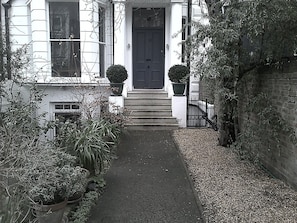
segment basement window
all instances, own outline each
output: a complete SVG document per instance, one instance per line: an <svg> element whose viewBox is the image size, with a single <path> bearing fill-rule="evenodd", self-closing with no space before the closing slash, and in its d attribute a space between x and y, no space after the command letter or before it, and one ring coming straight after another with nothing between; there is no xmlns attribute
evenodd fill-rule
<svg viewBox="0 0 297 223"><path fill-rule="evenodd" d="M55 130L55 135L59 135L60 130L62 125L67 122L73 123L80 124L81 114L80 104L78 103L55 103L54 106L54 119L59 122L58 125Z"/></svg>

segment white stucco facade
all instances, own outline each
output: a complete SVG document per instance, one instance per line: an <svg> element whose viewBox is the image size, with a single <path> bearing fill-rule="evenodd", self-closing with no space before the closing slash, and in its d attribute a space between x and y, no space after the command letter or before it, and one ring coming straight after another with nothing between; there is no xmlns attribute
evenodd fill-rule
<svg viewBox="0 0 297 223"><path fill-rule="evenodd" d="M31 81L36 81L44 91L46 97L40 109L40 113L47 112L54 113L51 109L51 105L56 102L68 102L75 101L71 95L75 88L70 86L97 86L105 88L109 82L105 76L105 72L108 67L113 64L120 64L125 66L128 72L128 78L125 82L124 96L129 91L134 91L133 76L134 74L133 67L134 60L133 55L133 37L133 10L136 8L143 8L148 9L161 8L165 10L164 27L164 52L163 83L162 89L168 92L169 97L173 96L171 84L167 74L169 68L173 65L182 63L182 31L182 18L187 20L188 0L165 0L161 1L153 0L62 0L1 0L1 4L9 2L8 12L11 47L14 50L25 45L28 46L27 56L30 58L30 62L22 74ZM53 2L58 3L78 3L79 13L79 30L80 34L78 39L67 38L61 39L53 39L51 32L57 28L52 26L50 21L60 22L55 17L51 21L50 6ZM52 45L53 41L61 45L67 42L73 43L80 42L79 54L80 58L80 75L76 76L57 76L53 75L53 63L52 59L53 49ZM198 91L197 79L191 78L190 92L194 92ZM5 32L5 9L2 5L1 10L2 31ZM199 1L193 0L193 17L197 16L197 9L201 6ZM53 117L50 113L46 118L50 119ZM101 18L100 10L104 13L104 17ZM99 23L104 29L99 29ZM70 52L63 52L66 54Z"/></svg>

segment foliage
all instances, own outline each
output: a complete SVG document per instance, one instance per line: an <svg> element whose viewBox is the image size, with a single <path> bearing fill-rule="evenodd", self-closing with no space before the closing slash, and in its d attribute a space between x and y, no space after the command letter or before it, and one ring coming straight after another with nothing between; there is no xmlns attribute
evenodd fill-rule
<svg viewBox="0 0 297 223"><path fill-rule="evenodd" d="M283 136L287 136L289 141L296 145L297 141L294 129L290 125L281 115L271 101L271 99L268 95L263 93L259 93L250 102L247 107L246 111L250 118L247 123L244 130L241 133L236 143L233 145L236 150L242 159L247 159L252 160L256 162L263 156L263 153L269 153L274 150L275 151L280 149L282 145L280 139ZM255 126L254 122L258 123ZM260 148L264 149L262 152Z"/></svg>
<svg viewBox="0 0 297 223"><path fill-rule="evenodd" d="M113 104L109 104L109 106L115 107L114 108L115 111L117 109L118 112L114 113L107 111L103 111L101 114L102 118L113 125L113 126L117 128L121 131L124 127L127 122L128 122L129 118L129 111L125 108L117 108L119 107Z"/></svg>
<svg viewBox="0 0 297 223"><path fill-rule="evenodd" d="M70 219L70 223L83 223L87 222L92 206L93 207L99 196L99 193L96 191L91 191L87 193L86 192L85 196L79 204L79 205L76 210L72 213L71 214Z"/></svg>
<svg viewBox="0 0 297 223"><path fill-rule="evenodd" d="M23 194L18 193L18 187L17 183L12 185L1 185L0 188L0 222L7 223L24 222L28 222L28 216L30 216L30 208L26 208L28 207L28 200L27 200L25 195ZM3 184L5 182L0 182L1 183ZM1 188L5 188L5 190L3 189Z"/></svg>
<svg viewBox="0 0 297 223"><path fill-rule="evenodd" d="M285 1L281 0L254 0L250 1L232 0L206 0L209 11L208 24L202 24L198 23L194 25L196 31L190 38L190 43L192 56L191 61L194 68L202 75L216 79L218 84L220 109L219 120L221 124L220 133L220 145L226 145L230 143L230 137L234 141L238 137L239 131L237 118L238 114L237 109L238 98L237 93L237 86L243 76L251 70L256 69L264 65L280 67L286 61L293 57L296 46L296 37L297 27L295 24L297 17L297 2L292 0Z"/></svg>
<svg viewBox="0 0 297 223"><path fill-rule="evenodd" d="M168 72L169 79L173 82L178 83L184 83L186 80L187 76L190 72L188 67L184 65L176 64L178 65L174 65L171 67L170 68Z"/></svg>
<svg viewBox="0 0 297 223"><path fill-rule="evenodd" d="M113 147L115 143L118 138L120 132L116 125L112 124L104 119L95 119L93 120L87 120L84 122L82 122L80 126L76 123L67 122L61 126L61 132L57 138L58 146L64 149L70 154L71 154L77 158L78 163L88 170L93 174L98 174L104 170L107 164L109 164L114 155L113 152Z"/></svg>
<svg viewBox="0 0 297 223"><path fill-rule="evenodd" d="M16 170L17 172L20 184L24 187L24 190L28 192L28 196L33 202L44 204L51 204L58 203L67 199L73 192L74 187L84 188L86 185L86 180L87 174L84 169L78 166L74 166L75 157L55 148L54 149L43 147L39 147L27 154L29 156L24 160L24 164L20 168Z"/></svg>
<svg viewBox="0 0 297 223"><path fill-rule="evenodd" d="M69 222L74 223L82 223L87 222L88 219L92 208L96 203L96 202L101 194L102 194L104 190L106 185L106 181L104 180L103 175L98 175L90 177L89 185L91 183L96 185L96 187L92 188L88 185L87 190L87 192L84 197L79 203L78 205L71 209L68 215L69 221Z"/></svg>
<svg viewBox="0 0 297 223"><path fill-rule="evenodd" d="M125 67L121 65L111 65L106 71L106 75L110 82L115 83L121 83L126 80L128 76L127 71Z"/></svg>

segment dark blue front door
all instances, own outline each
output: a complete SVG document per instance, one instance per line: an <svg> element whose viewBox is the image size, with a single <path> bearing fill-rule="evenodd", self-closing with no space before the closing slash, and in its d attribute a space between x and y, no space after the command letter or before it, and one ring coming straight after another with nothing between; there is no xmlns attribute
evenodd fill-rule
<svg viewBox="0 0 297 223"><path fill-rule="evenodd" d="M134 12L133 34L132 39L133 37L133 82L134 88L139 89L160 89L164 87L164 9L137 9L136 13Z"/></svg>

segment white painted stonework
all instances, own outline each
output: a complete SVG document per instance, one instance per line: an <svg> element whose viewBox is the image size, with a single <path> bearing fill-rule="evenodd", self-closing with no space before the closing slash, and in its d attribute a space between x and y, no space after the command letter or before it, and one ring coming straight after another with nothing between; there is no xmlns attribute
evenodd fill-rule
<svg viewBox="0 0 297 223"><path fill-rule="evenodd" d="M180 128L181 127L183 128L187 127L187 97L185 96L172 96L172 110L173 118L174 116L177 120Z"/></svg>
<svg viewBox="0 0 297 223"><path fill-rule="evenodd" d="M180 127L186 127L186 97L173 97L172 86L167 74L170 67L176 64L181 64L182 44L182 17L187 18L187 0L165 0L161 1L157 0L99 0L95 1L85 0L58 0L54 2L79 2L80 49L81 65L81 77L53 77L52 72L49 4L53 1L41 0L12 0L9 10L9 25L12 48L14 50L26 44L28 45L28 55L30 62L23 74L31 81L34 80L43 88L46 86L47 95L38 113L49 112L48 119L51 119L52 115L51 105L56 102L60 102L64 100L66 102L77 101L71 96L74 88L70 87L76 85L106 87L109 82L105 76L105 72L108 67L113 64L120 64L125 66L128 72L128 78L125 82L123 96L126 97L128 91L134 91L133 80L133 60L132 27L133 18L132 17L133 8L165 8L164 71L164 85L163 90L167 91L169 97L172 97L174 113L180 121ZM105 13L104 18L104 53L100 53L99 42L99 32L98 23L100 19L98 15L99 6L103 8ZM200 14L204 11L203 1L193 0L193 19L202 18ZM199 91L198 84L198 79L191 77L190 90L190 94L195 94ZM2 19L2 31L5 32L5 26L4 9L1 5ZM114 97L110 100L114 100L116 104L123 107L123 99L116 100ZM2 4L8 2L5 0L1 0ZM103 71L99 68L103 66Z"/></svg>

